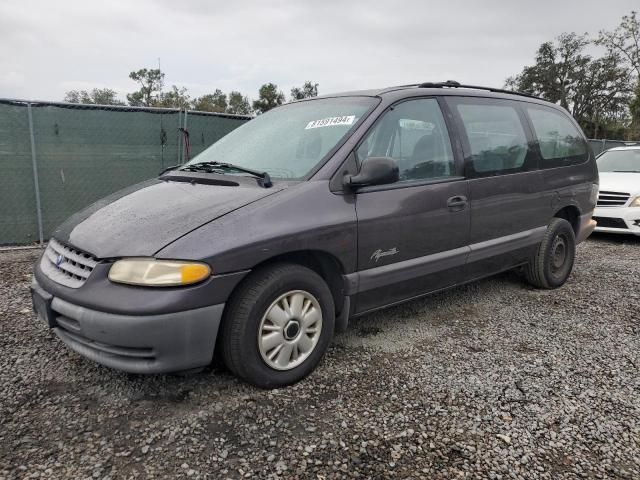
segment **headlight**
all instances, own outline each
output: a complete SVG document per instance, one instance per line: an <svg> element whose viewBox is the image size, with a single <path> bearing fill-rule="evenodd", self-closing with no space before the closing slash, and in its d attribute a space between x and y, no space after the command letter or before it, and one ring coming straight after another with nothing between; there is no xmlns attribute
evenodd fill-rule
<svg viewBox="0 0 640 480"><path fill-rule="evenodd" d="M640 207L640 196L636 196L631 202L629 206L630 207Z"/></svg>
<svg viewBox="0 0 640 480"><path fill-rule="evenodd" d="M211 273L210 267L204 263L160 260L144 258L130 258L116 261L110 269L108 277L113 282L145 286L177 286L194 284L207 278Z"/></svg>

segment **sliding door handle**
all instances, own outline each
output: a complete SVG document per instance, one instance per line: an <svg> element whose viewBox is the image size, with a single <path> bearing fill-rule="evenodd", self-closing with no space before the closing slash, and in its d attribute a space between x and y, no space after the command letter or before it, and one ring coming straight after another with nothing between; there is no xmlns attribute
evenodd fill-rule
<svg viewBox="0 0 640 480"><path fill-rule="evenodd" d="M455 211L459 211L465 209L468 203L467 196L455 196L447 199L447 206L450 210Z"/></svg>

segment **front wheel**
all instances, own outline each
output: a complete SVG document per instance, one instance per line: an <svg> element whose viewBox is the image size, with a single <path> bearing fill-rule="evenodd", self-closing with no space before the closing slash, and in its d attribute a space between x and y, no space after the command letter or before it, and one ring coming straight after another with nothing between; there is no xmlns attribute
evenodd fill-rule
<svg viewBox="0 0 640 480"><path fill-rule="evenodd" d="M294 264L277 264L260 269L247 278L234 294L228 306L223 324L221 341L222 355L226 366L236 375L249 383L262 388L277 388L297 382L308 375L316 367L326 350L333 335L335 319L334 302L329 288L320 276L308 268Z"/></svg>
<svg viewBox="0 0 640 480"><path fill-rule="evenodd" d="M576 247L575 234L571 225L566 219L554 218L550 223L543 239L534 255L525 267L525 274L528 282L539 288L552 289L562 286L567 280L572 271L575 259Z"/></svg>

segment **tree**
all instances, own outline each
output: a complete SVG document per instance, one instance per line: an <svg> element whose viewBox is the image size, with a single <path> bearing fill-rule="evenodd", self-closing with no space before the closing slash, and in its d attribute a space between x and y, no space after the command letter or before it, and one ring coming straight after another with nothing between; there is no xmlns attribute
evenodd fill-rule
<svg viewBox="0 0 640 480"><path fill-rule="evenodd" d="M293 87L291 90L291 94L292 100L301 100L307 98L316 97L318 94L318 83L313 83L310 81L305 81L302 87Z"/></svg>
<svg viewBox="0 0 640 480"><path fill-rule="evenodd" d="M599 37L596 41L596 43L605 47L611 51L620 53L631 68L635 70L636 76L640 77L640 20L637 16L637 11L632 11L630 15L623 16L620 25L613 31L607 31L603 30L599 32Z"/></svg>
<svg viewBox="0 0 640 480"><path fill-rule="evenodd" d="M568 110L581 125L588 135L599 135L607 125L624 122L627 114L627 105L631 88L630 78L621 58L617 53L609 52L603 57L595 60L583 52L590 43L586 35L578 35L574 33L564 33L557 38L555 42L544 42L537 51L534 65L525 67L519 75L507 79L506 84L508 88L528 92L559 104Z"/></svg>
<svg viewBox="0 0 640 480"><path fill-rule="evenodd" d="M575 105L580 105L579 109L574 106L573 114L588 135L593 138L608 136L610 132L617 132L628 123L629 113L629 104L633 90L629 71L625 68L621 59L617 54L608 53L606 56L593 60L586 66L582 80L577 84L574 99Z"/></svg>
<svg viewBox="0 0 640 480"><path fill-rule="evenodd" d="M176 108L187 109L191 108L191 103L190 98L185 87L177 87L174 84L169 92L163 92L159 94L157 99L155 102L155 106L170 108Z"/></svg>
<svg viewBox="0 0 640 480"><path fill-rule="evenodd" d="M229 95L228 105L226 109L227 113L242 115L249 115L253 113L250 102L248 97L244 96L238 91L231 91Z"/></svg>
<svg viewBox="0 0 640 480"><path fill-rule="evenodd" d="M283 104L285 100L285 96L283 92L279 91L277 85L273 83L268 83L261 86L259 90L259 96L258 100L253 101L253 108L259 113L264 113L271 109Z"/></svg>
<svg viewBox="0 0 640 480"><path fill-rule="evenodd" d="M131 106L155 106L164 86L164 74L158 69L148 69L144 68L130 73L129 78L137 82L140 86L140 90L127 95L127 100Z"/></svg>
<svg viewBox="0 0 640 480"><path fill-rule="evenodd" d="M632 120L632 128L631 137L640 138L640 20L637 15L637 11L632 11L630 15L623 16L620 24L614 31L600 31L596 43L607 48L610 52L619 54L627 65L635 75L635 87L633 96L629 104L629 109Z"/></svg>
<svg viewBox="0 0 640 480"><path fill-rule="evenodd" d="M632 119L632 130L629 135L629 139L640 139L640 80L636 81L636 85L634 93L634 97L629 106Z"/></svg>
<svg viewBox="0 0 640 480"><path fill-rule="evenodd" d="M86 104L109 105L124 105L126 104L117 98L117 94L114 90L107 88L101 89L95 88L90 91L84 90L73 90L66 92L64 99L65 102L71 103Z"/></svg>
<svg viewBox="0 0 640 480"><path fill-rule="evenodd" d="M586 35L578 35L574 33L563 33L553 42L545 42L538 49L535 59L535 65L525 67L519 75L507 79L506 87L528 92L559 104L565 108L569 109L575 87L581 78L585 65L590 61L590 57L582 54L589 41Z"/></svg>
<svg viewBox="0 0 640 480"><path fill-rule="evenodd" d="M216 89L214 93L205 95L204 95L193 100L193 108L196 110L210 112L216 112L221 113L227 111L228 106L227 99L227 95L223 93L220 89Z"/></svg>

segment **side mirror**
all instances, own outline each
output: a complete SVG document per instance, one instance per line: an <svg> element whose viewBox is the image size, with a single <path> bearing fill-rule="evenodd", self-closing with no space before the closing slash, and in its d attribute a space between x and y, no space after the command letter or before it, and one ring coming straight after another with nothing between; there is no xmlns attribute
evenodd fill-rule
<svg viewBox="0 0 640 480"><path fill-rule="evenodd" d="M399 169L395 160L388 157L369 157L363 163L360 172L355 175L346 175L344 179L344 186L353 189L366 186L388 184L399 181Z"/></svg>

